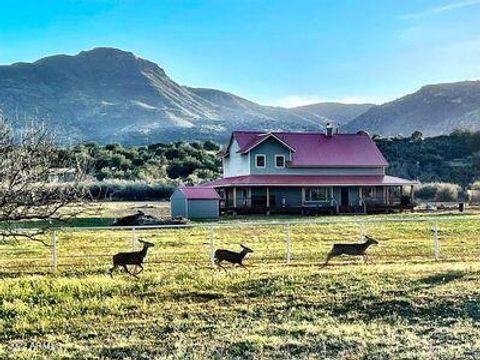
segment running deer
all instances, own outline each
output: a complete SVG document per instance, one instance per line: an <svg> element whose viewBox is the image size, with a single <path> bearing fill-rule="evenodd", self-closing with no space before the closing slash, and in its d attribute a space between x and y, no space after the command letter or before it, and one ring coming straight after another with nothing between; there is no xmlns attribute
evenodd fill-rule
<svg viewBox="0 0 480 360"><path fill-rule="evenodd" d="M244 268L248 270L246 266L242 263L245 257L249 253L253 253L253 250L241 244L239 244L242 248L242 252L234 252L229 250L221 249L216 250L214 254L214 258L215 264L221 268L226 271L226 270L221 264L222 260L233 264L237 264Z"/></svg>
<svg viewBox="0 0 480 360"><path fill-rule="evenodd" d="M370 246L378 244L378 241L371 237L365 236L367 240L363 243L338 244L334 244L332 250L328 253L325 261L322 267L326 266L331 258L342 255L362 256L365 263L367 258L366 251Z"/></svg>
<svg viewBox="0 0 480 360"><path fill-rule="evenodd" d="M143 248L139 251L131 252L124 252L118 253L113 256L113 266L110 270L110 276L113 277L113 272L116 268L121 267L129 274L135 277L137 277L144 269L142 264L147 254L147 252L150 247L154 247L154 244L140 239L138 241L143 244ZM128 270L127 265L135 265L141 268L139 272L133 273Z"/></svg>

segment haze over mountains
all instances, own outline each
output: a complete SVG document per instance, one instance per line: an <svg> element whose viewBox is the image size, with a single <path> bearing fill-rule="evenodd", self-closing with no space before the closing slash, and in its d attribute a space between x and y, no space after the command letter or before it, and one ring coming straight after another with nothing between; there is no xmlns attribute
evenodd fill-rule
<svg viewBox="0 0 480 360"><path fill-rule="evenodd" d="M362 129L386 135L407 134L420 129L426 136L448 133L457 128L480 130L480 82L467 82L426 86L415 93L383 105L323 103L289 109L260 105L232 94L218 90L183 86L170 79L157 64L137 57L132 53L110 48L97 48L74 56L60 55L44 58L32 63L17 63L0 67L0 113L18 128L34 120L46 122L65 141L97 141L102 143L119 142L126 144L143 144L176 140L209 139L224 141L233 129L313 131L322 130L325 123L330 122L341 124L343 130L355 131Z"/></svg>

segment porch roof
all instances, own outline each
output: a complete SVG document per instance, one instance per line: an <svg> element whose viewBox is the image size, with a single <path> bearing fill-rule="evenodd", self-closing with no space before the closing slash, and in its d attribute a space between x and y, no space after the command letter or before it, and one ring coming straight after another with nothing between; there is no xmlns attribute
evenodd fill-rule
<svg viewBox="0 0 480 360"><path fill-rule="evenodd" d="M247 175L245 176L229 177L216 180L202 185L217 188L222 187L245 186L346 186L350 185L355 186L391 186L414 185L418 182L405 179L385 175L375 176L308 176L286 175Z"/></svg>

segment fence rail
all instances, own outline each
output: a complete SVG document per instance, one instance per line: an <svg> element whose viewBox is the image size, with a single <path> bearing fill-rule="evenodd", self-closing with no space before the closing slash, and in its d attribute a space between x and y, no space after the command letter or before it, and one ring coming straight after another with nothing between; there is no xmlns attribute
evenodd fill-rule
<svg viewBox="0 0 480 360"><path fill-rule="evenodd" d="M118 251L134 251L140 248L139 238L144 238L156 244L145 263L150 267L178 264L201 266L214 266L214 251L218 248L236 249L239 243L245 243L256 251L248 261L250 265L259 266L263 264L314 265L322 262L334 242L360 242L367 233L380 241L380 246L371 249L369 258L375 262L442 261L461 261L478 260L480 256L480 217L459 216L455 217L394 218L380 219L373 218L351 219L334 219L310 221L293 221L209 223L155 226L59 228L53 230L47 240L50 248L27 240L18 240L15 244L5 243L0 244L0 273L43 273L96 272L105 271L111 266L109 258ZM358 262L352 258L336 259L337 262Z"/></svg>

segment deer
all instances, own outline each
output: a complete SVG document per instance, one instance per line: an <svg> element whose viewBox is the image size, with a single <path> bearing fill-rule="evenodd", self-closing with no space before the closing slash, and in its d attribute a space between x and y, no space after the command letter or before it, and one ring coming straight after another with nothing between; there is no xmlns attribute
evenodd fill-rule
<svg viewBox="0 0 480 360"><path fill-rule="evenodd" d="M342 255L362 256L365 263L367 258L366 251L371 245L377 245L379 242L375 239L369 236L365 236L366 241L362 243L354 243L344 244L338 243L334 244L332 250L328 253L325 261L322 267L326 266L331 258Z"/></svg>
<svg viewBox="0 0 480 360"><path fill-rule="evenodd" d="M154 247L154 244L143 240L137 240L144 245L140 251L128 252L120 252L113 256L113 267L109 271L111 277L113 278L113 271L119 267L123 267L126 273L133 276L133 277L138 278L138 274L140 274L144 269L142 265L145 258L150 247ZM135 265L141 268L139 272L133 273L128 270L127 265Z"/></svg>
<svg viewBox="0 0 480 360"><path fill-rule="evenodd" d="M249 253L253 253L253 250L241 244L239 244L242 248L242 252L236 252L228 250L222 249L217 249L214 254L214 260L215 264L221 268L226 271L226 268L221 265L222 261L225 261L233 264L237 264L245 269L249 271L249 270L243 263L245 256Z"/></svg>

